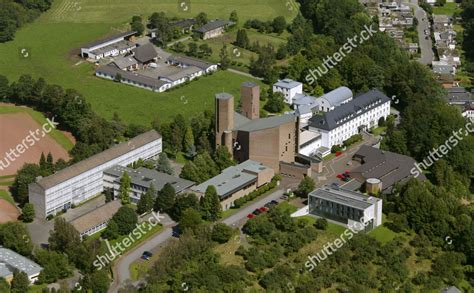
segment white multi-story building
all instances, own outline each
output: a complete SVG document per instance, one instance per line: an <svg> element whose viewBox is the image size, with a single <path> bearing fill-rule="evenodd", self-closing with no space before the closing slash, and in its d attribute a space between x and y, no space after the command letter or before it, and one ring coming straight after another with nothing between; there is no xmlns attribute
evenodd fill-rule
<svg viewBox="0 0 474 293"><path fill-rule="evenodd" d="M347 190L337 187L328 187L326 186L315 190L308 194L308 198L309 214L315 216L325 218L360 231L360 230L369 231L382 224L382 199L374 197L369 197L357 192Z"/></svg>
<svg viewBox="0 0 474 293"><path fill-rule="evenodd" d="M308 130L321 134L321 140L319 147L323 147L331 149L332 145L340 145L347 139L363 130L367 130L377 126L378 122L381 117L387 118L390 113L390 98L383 93L376 89L372 90L346 102L323 114L313 116L309 121Z"/></svg>
<svg viewBox="0 0 474 293"><path fill-rule="evenodd" d="M145 159L155 158L162 152L162 138L156 131L151 130L136 137L128 141L117 145L111 148L66 168L54 174L44 178L38 178L37 181L29 185L29 202L34 205L37 217L44 218L70 208L72 204L76 205L87 200L103 191L103 171L115 165L120 165L125 166L140 159Z"/></svg>
<svg viewBox="0 0 474 293"><path fill-rule="evenodd" d="M273 85L273 93L277 92L281 92L283 95L286 103L291 105L295 96L295 95L304 93L303 92L303 84L300 82L289 79L284 79L277 82Z"/></svg>

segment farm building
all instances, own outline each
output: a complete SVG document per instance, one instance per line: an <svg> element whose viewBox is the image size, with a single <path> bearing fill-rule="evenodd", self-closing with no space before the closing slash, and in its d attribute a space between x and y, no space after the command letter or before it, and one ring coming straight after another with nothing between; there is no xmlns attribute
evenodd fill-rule
<svg viewBox="0 0 474 293"><path fill-rule="evenodd" d="M131 41L132 37L136 34L136 31L130 31L120 34L114 35L105 39L94 42L85 46L81 48L81 57L86 58L97 60L110 56L116 56L124 54L130 51L136 47L135 43Z"/></svg>

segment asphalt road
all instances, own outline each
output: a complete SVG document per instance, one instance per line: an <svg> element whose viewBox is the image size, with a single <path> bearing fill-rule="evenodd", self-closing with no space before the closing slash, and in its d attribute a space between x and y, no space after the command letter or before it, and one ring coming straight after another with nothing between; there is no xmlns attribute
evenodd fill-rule
<svg viewBox="0 0 474 293"><path fill-rule="evenodd" d="M172 238L172 227L177 224L167 217L161 221L164 226L164 230L144 242L143 243L119 258L115 263L113 268L114 274L114 281L109 288L109 292L115 292L130 279L130 270L129 272L130 265L141 257L144 251L156 251L156 248L164 244ZM277 199L283 195L284 191L283 189L278 189L265 197L241 209L236 213L221 221L224 223L232 227L242 226L247 220L247 215L251 213L256 209L263 206L269 201Z"/></svg>
<svg viewBox="0 0 474 293"><path fill-rule="evenodd" d="M427 14L422 8L418 6L417 1L410 1L410 5L414 7L415 11L415 16L418 21L417 31L419 38L419 44L421 55L421 57L417 60L421 63L425 65L430 65L434 58L434 54L432 49L431 28L429 27L429 23ZM426 36L424 32L426 30L428 30L428 39L425 38Z"/></svg>

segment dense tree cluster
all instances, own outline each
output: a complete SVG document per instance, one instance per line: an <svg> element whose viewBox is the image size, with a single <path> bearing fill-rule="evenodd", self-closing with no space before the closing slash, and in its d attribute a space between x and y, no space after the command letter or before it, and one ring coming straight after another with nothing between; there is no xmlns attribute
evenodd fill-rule
<svg viewBox="0 0 474 293"><path fill-rule="evenodd" d="M35 19L43 12L47 11L51 6L53 0L18 0L12 1L8 0L0 2L0 43L6 42L14 39L14 36L18 28Z"/></svg>
<svg viewBox="0 0 474 293"><path fill-rule="evenodd" d="M176 292L181 291L186 287L190 290L198 292L243 292L250 278L244 269L236 265L224 265L219 262L219 256L213 249L215 245L211 238L212 233L209 227L205 226L195 230L194 232L190 231L181 236L179 240L165 247L158 260L153 267L149 274L146 287L142 292Z"/></svg>

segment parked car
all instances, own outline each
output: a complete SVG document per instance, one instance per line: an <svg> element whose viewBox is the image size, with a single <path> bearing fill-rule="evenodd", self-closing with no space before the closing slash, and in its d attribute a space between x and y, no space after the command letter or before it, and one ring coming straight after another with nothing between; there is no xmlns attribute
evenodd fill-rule
<svg viewBox="0 0 474 293"><path fill-rule="evenodd" d="M251 219L255 217L255 215L251 213L252 214L248 214L247 217L247 218Z"/></svg>
<svg viewBox="0 0 474 293"><path fill-rule="evenodd" d="M179 238L180 234L180 230L178 226L174 226L172 229L172 236L178 238Z"/></svg>
<svg viewBox="0 0 474 293"><path fill-rule="evenodd" d="M144 251L141 257L141 258L145 260L149 260L153 255L154 254L149 251Z"/></svg>
<svg viewBox="0 0 474 293"><path fill-rule="evenodd" d="M268 211L269 209L268 208L264 206L265 207L261 207L260 206L259 211L263 213Z"/></svg>
<svg viewBox="0 0 474 293"><path fill-rule="evenodd" d="M285 200L289 199L288 198L288 196L286 195L282 195L280 198L280 199Z"/></svg>
<svg viewBox="0 0 474 293"><path fill-rule="evenodd" d="M337 157L343 154L342 153L341 151L337 151L335 155Z"/></svg>
<svg viewBox="0 0 474 293"><path fill-rule="evenodd" d="M262 213L259 209L257 209L253 211L253 214L257 216L258 215Z"/></svg>

